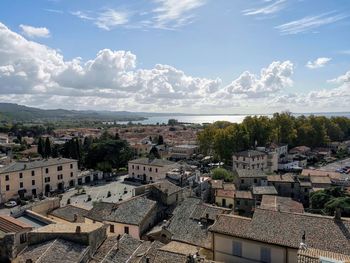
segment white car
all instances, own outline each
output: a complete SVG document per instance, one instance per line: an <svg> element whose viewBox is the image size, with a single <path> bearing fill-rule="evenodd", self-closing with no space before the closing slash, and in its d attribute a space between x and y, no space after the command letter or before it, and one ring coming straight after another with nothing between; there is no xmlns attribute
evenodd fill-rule
<svg viewBox="0 0 350 263"><path fill-rule="evenodd" d="M17 205L16 201L9 201L5 203L5 207L13 207L17 206Z"/></svg>

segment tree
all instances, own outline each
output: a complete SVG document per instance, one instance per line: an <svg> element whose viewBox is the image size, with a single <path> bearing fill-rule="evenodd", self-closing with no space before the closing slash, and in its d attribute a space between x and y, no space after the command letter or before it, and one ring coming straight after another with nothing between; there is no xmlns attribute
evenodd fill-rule
<svg viewBox="0 0 350 263"><path fill-rule="evenodd" d="M51 156L51 143L49 137L47 137L45 142L44 153L44 157L47 158Z"/></svg>
<svg viewBox="0 0 350 263"><path fill-rule="evenodd" d="M43 158L45 154L44 149L44 142L42 138L43 137L39 137L38 144L38 154L40 154Z"/></svg>
<svg viewBox="0 0 350 263"><path fill-rule="evenodd" d="M158 136L158 140L157 144L159 145L163 145L164 144L164 140L162 135L160 135Z"/></svg>
<svg viewBox="0 0 350 263"><path fill-rule="evenodd" d="M234 177L233 173L223 168L216 168L211 171L212 176L212 179L217 180L224 180L226 182L233 182L235 177Z"/></svg>
<svg viewBox="0 0 350 263"><path fill-rule="evenodd" d="M150 151L149 156L149 158L153 159L152 158L160 159L161 157L158 151L157 147L153 146Z"/></svg>

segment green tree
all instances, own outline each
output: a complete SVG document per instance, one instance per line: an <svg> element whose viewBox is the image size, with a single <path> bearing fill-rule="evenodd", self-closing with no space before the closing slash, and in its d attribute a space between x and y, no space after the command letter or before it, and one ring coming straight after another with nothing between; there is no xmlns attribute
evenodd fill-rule
<svg viewBox="0 0 350 263"><path fill-rule="evenodd" d="M217 180L224 180L226 182L233 182L235 177L233 173L223 168L216 168L211 171L212 176L212 179Z"/></svg>
<svg viewBox="0 0 350 263"><path fill-rule="evenodd" d="M44 152L44 156L45 158L49 158L51 155L51 143L49 137L47 137L45 143Z"/></svg>
<svg viewBox="0 0 350 263"><path fill-rule="evenodd" d="M45 154L44 149L45 148L43 139L41 138L43 137L39 137L38 144L38 154L40 154L43 158Z"/></svg>

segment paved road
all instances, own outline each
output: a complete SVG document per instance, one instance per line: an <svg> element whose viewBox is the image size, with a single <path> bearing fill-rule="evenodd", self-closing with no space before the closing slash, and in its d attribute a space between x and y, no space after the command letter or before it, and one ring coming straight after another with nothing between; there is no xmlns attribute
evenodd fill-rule
<svg viewBox="0 0 350 263"><path fill-rule="evenodd" d="M71 204L80 206L88 209L92 208L94 201L117 202L121 199L125 200L132 197L132 189L136 187L123 183L125 176L120 176L122 177L118 177L118 181L108 182L99 184L95 186L85 185L83 186L86 192L87 193L83 195L79 195L75 196L78 190L72 189L63 194L63 197L61 201L61 206L65 206L69 197L71 202ZM108 191L112 192L111 193L111 197L107 197ZM89 194L91 197L91 201L87 202ZM125 189L126 193L123 193Z"/></svg>
<svg viewBox="0 0 350 263"><path fill-rule="evenodd" d="M332 171L336 171L338 169L342 168L346 166L350 166L350 158L348 158L346 159L332 163L326 165L320 168L321 170Z"/></svg>

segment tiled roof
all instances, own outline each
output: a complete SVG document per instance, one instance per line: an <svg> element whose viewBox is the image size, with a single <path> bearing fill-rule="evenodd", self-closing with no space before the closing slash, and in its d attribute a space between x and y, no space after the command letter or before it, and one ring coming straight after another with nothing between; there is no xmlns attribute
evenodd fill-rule
<svg viewBox="0 0 350 263"><path fill-rule="evenodd" d="M207 215L208 217L208 219L213 221L216 220L216 219L219 214L228 213L232 211L229 209L224 208L216 206L214 206L204 203L198 203L190 216L190 218L197 220L207 219Z"/></svg>
<svg viewBox="0 0 350 263"><path fill-rule="evenodd" d="M54 216L70 222L74 222L74 217L75 215L79 216L84 217L89 213L89 210L88 210L78 207L71 205L66 205L68 206L58 208L58 209L55 210L50 214Z"/></svg>
<svg viewBox="0 0 350 263"><path fill-rule="evenodd" d="M314 176L310 177L310 180L312 184L331 184L331 181L329 177L323 176L315 177L317 176Z"/></svg>
<svg viewBox="0 0 350 263"><path fill-rule="evenodd" d="M224 183L223 186L224 190L236 190L236 187L234 183Z"/></svg>
<svg viewBox="0 0 350 263"><path fill-rule="evenodd" d="M144 158L141 158L137 159L129 161L129 163L135 164L148 165L164 167L162 166L168 166L176 164L176 163L167 160L159 159L154 159Z"/></svg>
<svg viewBox="0 0 350 263"><path fill-rule="evenodd" d="M236 169L236 171L238 175L239 178L266 178L267 176L265 172L261 170L256 170L240 169Z"/></svg>
<svg viewBox="0 0 350 263"><path fill-rule="evenodd" d="M217 190L216 191L216 192L215 196L218 197L223 197L234 198L235 191L234 190L230 190L219 189Z"/></svg>
<svg viewBox="0 0 350 263"><path fill-rule="evenodd" d="M264 156L267 154L265 153L260 151L252 150L246 150L248 151L237 152L239 153L235 153L232 155L236 156L251 157Z"/></svg>
<svg viewBox="0 0 350 263"><path fill-rule="evenodd" d="M287 212L298 213L302 213L304 212L304 208L302 204L296 201L295 201L288 197L275 196L269 195L263 195L262 200L260 206L261 209L266 209L276 211Z"/></svg>
<svg viewBox="0 0 350 263"><path fill-rule="evenodd" d="M215 189L222 188L223 188L223 180L210 180L211 187Z"/></svg>
<svg viewBox="0 0 350 263"><path fill-rule="evenodd" d="M252 191L254 195L276 195L278 194L277 191L274 186L253 186L253 187Z"/></svg>
<svg viewBox="0 0 350 263"><path fill-rule="evenodd" d="M30 229L33 227L29 225L10 216L4 215L0 215L0 231L2 231L4 233L16 233L21 231L24 229Z"/></svg>
<svg viewBox="0 0 350 263"><path fill-rule="evenodd" d="M291 149L290 150L289 152L293 154L294 153L303 153L307 152L311 150L309 147L305 146L299 146L295 147Z"/></svg>
<svg viewBox="0 0 350 263"><path fill-rule="evenodd" d="M153 201L143 196L138 196L122 202L117 204L111 203L101 202L97 202L93 207L88 213L86 217L90 219L102 222L103 221L109 221L116 222L125 223L133 225L139 225L145 217L152 209L156 207L157 203L156 201Z"/></svg>
<svg viewBox="0 0 350 263"><path fill-rule="evenodd" d="M335 260L338 262L346 263L350 263L350 256L338 253L331 252L312 248L307 248L303 249L298 249L297 263L320 263L320 258Z"/></svg>
<svg viewBox="0 0 350 263"><path fill-rule="evenodd" d="M157 202L149 199L143 196L138 196L117 204L114 206L110 212L110 214L105 217L105 220L115 222L124 223L132 225L140 225L145 218L152 210L152 209L156 208Z"/></svg>
<svg viewBox="0 0 350 263"><path fill-rule="evenodd" d="M268 181L271 182L281 182L294 183L295 181L294 176L291 174L285 174L281 175L269 175L267 178Z"/></svg>
<svg viewBox="0 0 350 263"><path fill-rule="evenodd" d="M316 215L287 213L261 209L257 208L255 211L252 219L244 218L232 215L220 215L218 219L210 229L211 231L247 239L294 248L299 248L304 231L306 236L306 244L311 247L318 249L350 255L350 220L335 220L335 218Z"/></svg>
<svg viewBox="0 0 350 263"><path fill-rule="evenodd" d="M237 191L235 194L235 198L240 199L253 199L253 197L251 191Z"/></svg>
<svg viewBox="0 0 350 263"><path fill-rule="evenodd" d="M323 176L328 177L335 180L340 180L341 178L341 174L337 172L327 171L320 170L314 169L303 169L301 175L301 176L314 177L314 176L318 177Z"/></svg>
<svg viewBox="0 0 350 263"><path fill-rule="evenodd" d="M61 239L55 239L49 241L29 246L17 257L18 263L27 263L27 260L30 259L34 262L41 263L80 263L82 258L88 251L89 247L73 242Z"/></svg>
<svg viewBox="0 0 350 263"><path fill-rule="evenodd" d="M185 199L180 205L175 208L174 212L167 229L172 235L172 240L183 242L196 245L202 247L211 248L211 237L207 234L207 229L200 224L198 220L191 219L192 212L197 209L197 205L202 204L200 199L190 197ZM193 216L197 218L199 216Z"/></svg>
<svg viewBox="0 0 350 263"><path fill-rule="evenodd" d="M157 182L153 184L154 187L162 192L165 192L169 195L173 194L177 192L181 191L181 187L178 186L172 183L167 180L164 180Z"/></svg>
<svg viewBox="0 0 350 263"><path fill-rule="evenodd" d="M48 158L50 159L45 159L41 160L24 162L15 162L1 168L0 170L0 174L7 173L29 169L32 169L56 165L67 163L76 162L76 160L64 158Z"/></svg>

